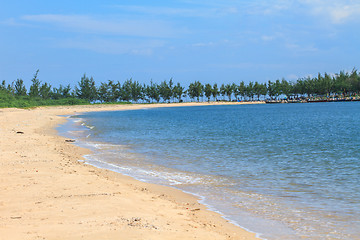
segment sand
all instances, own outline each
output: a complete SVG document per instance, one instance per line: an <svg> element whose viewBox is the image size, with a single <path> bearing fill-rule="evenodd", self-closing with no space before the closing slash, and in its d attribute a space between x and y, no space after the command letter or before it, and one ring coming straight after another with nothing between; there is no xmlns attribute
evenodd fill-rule
<svg viewBox="0 0 360 240"><path fill-rule="evenodd" d="M67 120L60 116L83 112L113 110L126 110L143 108L200 105L188 103L182 104L123 105L104 105L57 107L45 107L33 109L0 109L0 240L20 239L164 239L256 239L255 234L247 231L230 223L214 212L207 210L205 206L198 203L198 198L169 187L144 183L111 171L96 168L79 161L89 150L78 147L72 143L66 142L65 138L58 136L55 127Z"/></svg>

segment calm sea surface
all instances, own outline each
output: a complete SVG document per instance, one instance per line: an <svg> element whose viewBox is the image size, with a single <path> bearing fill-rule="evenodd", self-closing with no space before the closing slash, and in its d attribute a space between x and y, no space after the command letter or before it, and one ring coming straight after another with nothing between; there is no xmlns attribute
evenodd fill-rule
<svg viewBox="0 0 360 240"><path fill-rule="evenodd" d="M79 144L94 150L92 155L87 156L87 162L96 166L110 169L136 178L143 181L173 186L201 197L203 203L209 206L212 210L220 212L229 220L268 239L360 239L360 102L346 103L289 104L261 105L211 106L164 108L124 111L91 113L76 116L58 130L66 135L78 139Z"/></svg>

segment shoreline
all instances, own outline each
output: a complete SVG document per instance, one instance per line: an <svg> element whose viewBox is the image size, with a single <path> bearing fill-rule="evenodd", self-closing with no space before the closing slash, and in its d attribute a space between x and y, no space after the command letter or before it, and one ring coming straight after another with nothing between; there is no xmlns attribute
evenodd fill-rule
<svg viewBox="0 0 360 240"><path fill-rule="evenodd" d="M58 135L55 129L58 125L65 122L66 118L59 115L72 115L83 112L129 110L158 107L197 106L245 104L243 103L179 103L181 104L104 105L49 107L42 107L30 110L16 109L0 109L1 156L2 154L0 185L4 193L0 200L0 239L58 239L59 237L69 239L96 239L105 237L109 239L121 238L129 239L258 239L255 234L233 224L217 213L209 210L205 205L199 203L199 198L174 188L142 182L121 174L79 162L90 150L65 142L65 138Z"/></svg>

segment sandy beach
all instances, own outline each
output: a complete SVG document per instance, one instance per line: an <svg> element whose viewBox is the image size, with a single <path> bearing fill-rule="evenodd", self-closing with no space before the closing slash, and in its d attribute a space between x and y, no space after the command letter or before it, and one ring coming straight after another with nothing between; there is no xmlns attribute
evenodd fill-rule
<svg viewBox="0 0 360 240"><path fill-rule="evenodd" d="M182 104L122 105L102 105L59 107L44 107L32 109L0 109L0 240L17 239L207 239L257 239L254 234L232 224L214 212L207 210L205 206L198 203L198 199L193 196L172 188L141 182L120 174L88 165L78 161L90 151L65 141L66 139L57 135L55 127L67 120L61 115L69 115L83 112L117 110L129 110L141 108L210 105L207 103L186 103Z"/></svg>

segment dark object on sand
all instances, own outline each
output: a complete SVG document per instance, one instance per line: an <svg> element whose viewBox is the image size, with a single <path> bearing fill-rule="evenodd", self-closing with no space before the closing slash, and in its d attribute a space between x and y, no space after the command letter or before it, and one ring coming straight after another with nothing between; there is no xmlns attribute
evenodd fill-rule
<svg viewBox="0 0 360 240"><path fill-rule="evenodd" d="M24 132L20 131L15 132L18 134L24 134Z"/></svg>
<svg viewBox="0 0 360 240"><path fill-rule="evenodd" d="M66 142L70 142L71 143L76 141L74 140L68 139L64 141Z"/></svg>

